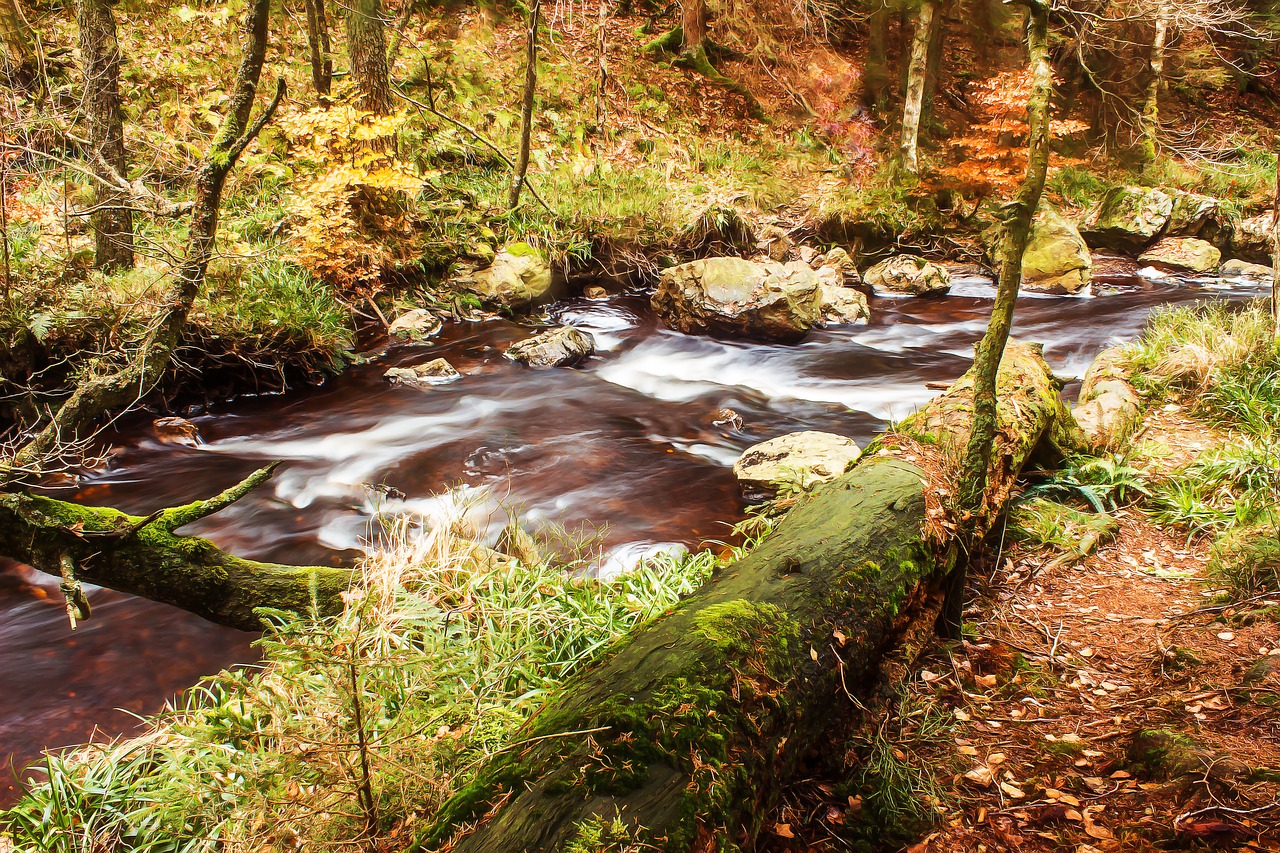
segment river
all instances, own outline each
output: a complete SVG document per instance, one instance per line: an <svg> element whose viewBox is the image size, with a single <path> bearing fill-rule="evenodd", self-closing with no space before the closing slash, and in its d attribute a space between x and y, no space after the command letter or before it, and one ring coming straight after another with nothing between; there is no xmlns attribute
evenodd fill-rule
<svg viewBox="0 0 1280 853"><path fill-rule="evenodd" d="M605 574L632 563L646 551L723 537L743 510L729 465L749 445L790 431L820 428L865 442L936 394L925 383L953 380L965 370L989 312L993 290L986 279L961 275L945 299L874 298L869 325L818 330L796 347L682 336L660 327L641 295L566 301L549 307L546 318L592 331L599 353L579 368L530 372L503 359L504 346L529 334L530 329L501 319L452 325L428 345L399 348L318 388L215 405L194 418L203 440L195 447L160 443L142 420L114 435L112 464L64 495L140 513L212 495L271 459L285 462L272 481L234 506L189 528L240 555L284 562L351 561L370 540L374 511L434 513L464 494L493 509L486 519L495 534L510 509L532 526L594 531ZM253 662L252 635L218 627L176 609L104 590L91 591L95 617L70 633L56 580L13 565L0 568L0 755L17 768L49 749L127 733L176 693L222 667ZM1136 337L1153 307L1209 297L1241 300L1261 291L1243 282L1146 276L1115 260L1086 297L1023 296L1018 307L1015 336L1044 343L1047 360L1062 375L1079 376L1102 347ZM441 356L464 374L463 380L425 392L386 383L383 370ZM723 407L741 415L742 429L713 423ZM15 776L0 777L0 803L12 797Z"/></svg>

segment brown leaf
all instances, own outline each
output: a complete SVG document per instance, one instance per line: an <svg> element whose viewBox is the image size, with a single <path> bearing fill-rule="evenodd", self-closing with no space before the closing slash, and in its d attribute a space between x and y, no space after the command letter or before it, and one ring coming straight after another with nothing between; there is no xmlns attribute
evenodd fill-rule
<svg viewBox="0 0 1280 853"><path fill-rule="evenodd" d="M786 823L778 823L773 826L773 833L780 837L790 839L794 838L795 836L791 829L791 825Z"/></svg>

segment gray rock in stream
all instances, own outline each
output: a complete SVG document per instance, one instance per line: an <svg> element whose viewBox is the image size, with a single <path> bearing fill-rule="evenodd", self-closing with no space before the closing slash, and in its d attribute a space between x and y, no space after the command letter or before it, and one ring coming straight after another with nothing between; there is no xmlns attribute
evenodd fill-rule
<svg viewBox="0 0 1280 853"><path fill-rule="evenodd" d="M444 358L438 358L423 364L406 367L389 368L383 375L393 384L404 385L422 390L426 390L433 386L450 383L461 378L461 374Z"/></svg>
<svg viewBox="0 0 1280 853"><path fill-rule="evenodd" d="M595 342L591 334L569 326L563 326L511 345L505 352L506 357L532 368L545 368L575 365L595 353Z"/></svg>
<svg viewBox="0 0 1280 853"><path fill-rule="evenodd" d="M865 283L878 293L924 296L940 296L946 294L951 286L950 274L945 268L916 255L898 255L881 262L866 270L862 276Z"/></svg>
<svg viewBox="0 0 1280 853"><path fill-rule="evenodd" d="M1221 260L1221 250L1207 241L1192 237L1165 237L1139 256L1138 261L1144 264L1150 264L1203 273L1217 271Z"/></svg>
<svg viewBox="0 0 1280 853"><path fill-rule="evenodd" d="M1110 189L1086 217L1080 230L1090 247L1112 249L1136 254L1142 251L1164 233L1173 212L1174 202L1170 195L1158 189L1129 186L1121 186Z"/></svg>
<svg viewBox="0 0 1280 853"><path fill-rule="evenodd" d="M767 499L781 490L800 491L841 476L862 454L856 442L844 436L818 431L802 431L781 436L748 448L733 466L733 472L748 499Z"/></svg>
<svg viewBox="0 0 1280 853"><path fill-rule="evenodd" d="M688 262L663 271L651 303L658 316L669 326L687 334L705 333L770 341L797 342L822 321L819 280L813 269L799 262L784 264L773 261L754 262L734 257L717 257Z"/></svg>

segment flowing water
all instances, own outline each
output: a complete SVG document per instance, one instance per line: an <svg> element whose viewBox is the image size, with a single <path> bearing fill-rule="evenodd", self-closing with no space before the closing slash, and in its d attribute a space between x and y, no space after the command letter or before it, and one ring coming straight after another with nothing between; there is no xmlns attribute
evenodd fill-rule
<svg viewBox="0 0 1280 853"><path fill-rule="evenodd" d="M599 572L614 572L656 548L693 545L725 535L743 510L729 465L745 447L786 432L817 428L865 441L936 394L925 383L953 380L963 372L985 324L993 292L986 279L959 276L950 296L940 299L873 299L870 324L817 331L798 346L765 345L680 335L660 327L639 295L562 302L548 310L548 320L576 325L594 333L599 353L579 368L530 372L503 359L505 345L528 335L529 328L498 320L452 326L427 346L401 348L315 389L218 405L195 419L204 442L194 447L160 443L145 427L119 434L112 464L72 494L79 501L113 505L138 514L212 495L272 459L285 462L272 481L232 507L189 528L240 555L284 562L351 561L369 541L376 510L438 513L461 496L518 513L529 526L594 530L604 553ZM210 624L175 609L103 590L91 592L95 617L70 634L56 580L13 566L0 570L0 754L19 766L43 749L129 732L137 714L151 712L203 675L254 659L249 635ZM1043 342L1047 359L1060 375L1079 376L1100 348L1135 337L1154 306L1211 297L1243 299L1258 291L1244 283L1143 275L1123 266L1095 281L1094 297L1022 297L1014 335ZM389 385L381 376L386 367L418 363L442 355L464 374L463 380L427 391ZM722 407L742 415L741 430L713 422ZM485 516L495 534L505 517L497 510ZM0 801L10 783L0 779Z"/></svg>

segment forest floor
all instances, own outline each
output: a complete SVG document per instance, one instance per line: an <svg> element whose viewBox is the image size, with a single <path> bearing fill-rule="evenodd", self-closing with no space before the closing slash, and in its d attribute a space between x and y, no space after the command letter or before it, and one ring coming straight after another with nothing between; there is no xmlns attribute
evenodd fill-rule
<svg viewBox="0 0 1280 853"><path fill-rule="evenodd" d="M1112 512L1120 527L1115 537L1078 563L1060 559L1056 549L1015 545L996 558L988 592L971 607L972 640L929 659L908 689L917 704L940 706L952 718L952 738L919 758L951 773L940 825L910 849L914 853L953 851L1141 851L1208 844L1239 850L1280 850L1280 627L1274 617L1280 595L1262 595L1238 604L1223 604L1219 585L1207 575L1208 542L1157 525L1135 508ZM1231 439L1171 404L1148 414L1136 456L1154 477L1167 473Z"/></svg>

